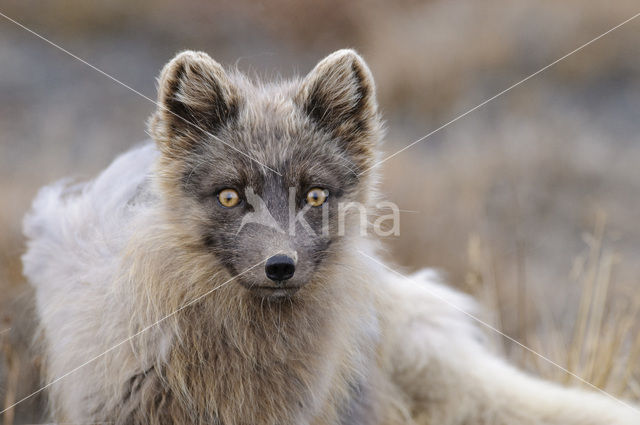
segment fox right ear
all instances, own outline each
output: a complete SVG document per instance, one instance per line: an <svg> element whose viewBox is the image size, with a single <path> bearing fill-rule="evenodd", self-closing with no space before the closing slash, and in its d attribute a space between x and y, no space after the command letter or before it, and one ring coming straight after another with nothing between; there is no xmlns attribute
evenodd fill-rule
<svg viewBox="0 0 640 425"><path fill-rule="evenodd" d="M374 158L374 151L382 132L375 93L375 85L370 70L362 58L354 50L344 49L333 53L324 59L306 76L301 85L301 89L296 100L303 110L317 126L333 135L364 169Z"/></svg>
<svg viewBox="0 0 640 425"><path fill-rule="evenodd" d="M204 139L208 133L214 133L224 124L237 114L238 106L237 92L221 65L204 52L184 51L172 59L163 69L158 80L158 108L149 121L149 131L164 153L178 153L191 149L193 145Z"/></svg>

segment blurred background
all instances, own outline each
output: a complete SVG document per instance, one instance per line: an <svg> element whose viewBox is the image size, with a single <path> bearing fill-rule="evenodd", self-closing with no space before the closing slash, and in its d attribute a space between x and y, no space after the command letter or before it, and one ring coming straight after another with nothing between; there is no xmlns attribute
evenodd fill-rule
<svg viewBox="0 0 640 425"><path fill-rule="evenodd" d="M402 207L401 236L385 241L388 258L408 272L428 265L442 270L453 285L478 297L486 308L485 318L507 333L599 387L628 398L640 400L640 314L640 17L385 163L381 168L383 196ZM3 0L0 11L151 98L155 98L155 78L163 64L181 49L202 49L222 63L266 79L306 74L324 55L343 47L357 48L372 68L389 134L383 148L389 155L639 12L637 0L539 0L315 1L226 2L190 1L68 1ZM37 388L39 360L27 348L32 336L28 288L21 275L20 256L24 248L20 222L38 188L65 175L85 179L95 175L119 153L147 138L144 124L154 105L0 16L0 364L0 410ZM497 348L527 370L564 383L577 384L569 376L519 347L492 334ZM0 417L3 424L43 422L42 393Z"/></svg>

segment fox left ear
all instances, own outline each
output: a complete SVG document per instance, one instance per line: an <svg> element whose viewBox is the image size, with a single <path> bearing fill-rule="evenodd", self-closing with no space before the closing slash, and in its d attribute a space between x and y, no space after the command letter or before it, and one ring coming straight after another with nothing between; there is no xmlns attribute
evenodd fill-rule
<svg viewBox="0 0 640 425"><path fill-rule="evenodd" d="M150 132L162 151L170 156L178 156L191 148L210 133L214 134L237 114L239 100L236 89L220 64L204 52L184 51L171 60L163 69L158 80L158 108L149 121L148 125Z"/></svg>
<svg viewBox="0 0 640 425"><path fill-rule="evenodd" d="M360 166L367 166L374 156L374 151L381 132L381 126L375 94L375 84L369 68L364 61L354 50L344 49L333 53L321 61L304 79L296 100L303 110L318 127L333 135L355 159L364 161Z"/></svg>

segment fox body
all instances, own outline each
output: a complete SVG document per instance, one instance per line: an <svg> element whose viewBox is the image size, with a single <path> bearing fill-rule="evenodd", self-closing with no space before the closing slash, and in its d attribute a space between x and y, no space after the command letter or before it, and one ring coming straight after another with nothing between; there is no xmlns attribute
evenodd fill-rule
<svg viewBox="0 0 640 425"><path fill-rule="evenodd" d="M122 155L91 183L70 186L63 182L42 189L24 223L29 248L24 256L24 271L34 288L44 344L46 382L62 377L48 388L52 415L57 422L139 424L198 423L231 425L322 424L492 424L503 425L564 424L599 425L640 423L634 410L604 396L543 382L513 369L485 348L482 334L467 314L475 311L473 300L440 284L435 273L427 270L404 279L377 262L375 241L361 234L358 211L338 215L339 203L356 202L370 209L376 201L375 172L368 170L375 162L382 133L372 76L364 61L352 50L341 50L325 58L304 79L268 84L255 83L237 72L227 72L205 53L183 52L166 65L160 76L158 108L148 123L154 141ZM251 219L267 211L270 225ZM264 208L257 208L251 197L258 197Z"/></svg>

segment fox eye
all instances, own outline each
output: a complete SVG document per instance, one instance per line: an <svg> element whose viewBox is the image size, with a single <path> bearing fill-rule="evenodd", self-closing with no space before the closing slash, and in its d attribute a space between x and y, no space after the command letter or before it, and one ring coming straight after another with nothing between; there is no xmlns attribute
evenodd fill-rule
<svg viewBox="0 0 640 425"><path fill-rule="evenodd" d="M307 204L313 207L318 207L325 203L329 195L328 191L324 189L320 188L313 188L307 193L306 200Z"/></svg>
<svg viewBox="0 0 640 425"><path fill-rule="evenodd" d="M237 191L233 189L228 188L221 190L218 194L218 199L221 205L225 207L230 208L235 206L239 203L240 199L239 195Z"/></svg>

